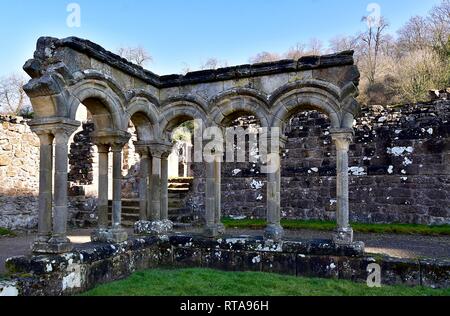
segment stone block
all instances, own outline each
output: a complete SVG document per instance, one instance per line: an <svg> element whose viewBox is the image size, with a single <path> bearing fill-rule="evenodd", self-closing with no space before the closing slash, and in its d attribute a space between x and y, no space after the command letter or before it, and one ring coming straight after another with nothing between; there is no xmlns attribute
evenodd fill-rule
<svg viewBox="0 0 450 316"><path fill-rule="evenodd" d="M178 248L178 247L174 249L173 256L173 263L175 267L184 267L182 268L191 267L200 267L202 264L202 254L200 249L192 248Z"/></svg>
<svg viewBox="0 0 450 316"><path fill-rule="evenodd" d="M325 256L307 256L300 254L297 257L297 276L309 277L330 278L338 278L339 274L338 265L339 260L337 257Z"/></svg>
<svg viewBox="0 0 450 316"><path fill-rule="evenodd" d="M267 252L263 253L262 260L262 272L276 273L290 275L296 275L296 254L276 253L271 253Z"/></svg>
<svg viewBox="0 0 450 316"><path fill-rule="evenodd" d="M233 269L233 253L234 252L220 249L211 249L207 250L203 250L202 267L207 268L218 269L228 271Z"/></svg>
<svg viewBox="0 0 450 316"><path fill-rule="evenodd" d="M261 252L234 251L233 252L233 271L255 271L259 272L262 271L262 262L263 256Z"/></svg>
<svg viewBox="0 0 450 316"><path fill-rule="evenodd" d="M421 277L421 285L426 287L437 288L450 288L450 262L446 261L426 259L419 260L420 265Z"/></svg>

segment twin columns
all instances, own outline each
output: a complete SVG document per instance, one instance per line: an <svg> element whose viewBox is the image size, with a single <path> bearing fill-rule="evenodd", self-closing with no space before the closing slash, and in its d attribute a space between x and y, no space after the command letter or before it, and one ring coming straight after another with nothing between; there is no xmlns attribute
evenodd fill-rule
<svg viewBox="0 0 450 316"><path fill-rule="evenodd" d="M72 251L72 246L67 236L68 202L68 145L69 139L79 126L79 122L64 119L57 121L34 122L29 125L40 138L40 175L38 236L33 246L33 253L62 253ZM91 237L92 241L116 243L126 241L128 236L121 224L122 200L121 194L122 186L122 149L132 136L128 133L120 131L95 133L93 140L98 148L99 159L98 204L98 227ZM140 220L135 226L135 234L158 234L170 232L173 226L168 217L168 158L172 150L172 144L163 142L136 142L136 149L141 158L139 195L140 201ZM353 231L349 224L348 153L353 134L353 129L333 129L332 138L336 145L337 181L337 228L333 238L335 244L349 244L353 242ZM223 233L225 229L221 221L221 159L218 154L212 162L206 162L206 188L205 193L206 225L204 233L209 237L215 237ZM267 239L280 240L283 236L283 229L281 225L281 168L276 168L276 171L267 175L267 227L264 234ZM111 226L108 220L108 182L109 151L113 152L113 197ZM55 164L53 168L53 143L55 147ZM284 139L279 142L284 145Z"/></svg>

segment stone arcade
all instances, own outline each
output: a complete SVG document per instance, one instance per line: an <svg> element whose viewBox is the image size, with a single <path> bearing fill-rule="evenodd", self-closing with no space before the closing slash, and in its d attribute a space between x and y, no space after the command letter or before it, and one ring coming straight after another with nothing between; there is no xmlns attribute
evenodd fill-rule
<svg viewBox="0 0 450 316"><path fill-rule="evenodd" d="M194 72L183 75L159 76L133 64L89 41L76 38L59 39L44 37L39 39L34 58L26 62L24 69L33 79L23 87L31 100L36 118L29 124L40 140L39 214L38 237L33 246L33 256L8 259L7 266L12 273L32 273L32 278L18 278L13 283L20 295L71 294L88 289L99 283L122 278L136 270L160 266L201 266L223 269L268 271L292 274L365 279L366 265L376 259L364 257L364 244L353 241L353 231L349 224L348 153L353 135L353 123L361 108L355 99L358 93L359 73L350 51L331 55L304 57L297 61L291 60ZM290 117L303 110L317 110L327 115L331 123L331 134L336 146L337 178L337 228L330 241L297 242L284 240L281 222L281 169L267 175L267 227L263 238L235 237L221 237L225 232L221 219L221 163L219 159L202 163L206 175L205 198L205 225L202 236L175 234L168 216L168 157L172 150L171 132L183 122L199 118L205 127L223 128L239 114L256 116L262 128L283 130ZM68 142L81 123L74 119L81 103L91 114L94 125L93 143L98 147L98 226L91 238L93 244L74 248L67 236L68 198ZM139 181L140 219L135 225L135 237L129 236L121 225L122 211L122 151L131 136L127 131L131 120L137 131L136 149L141 159ZM112 193L112 219L108 221L108 171L110 152L113 166ZM408 272L407 280L423 282L416 274L418 262ZM398 266L387 262L387 273ZM286 136L280 135L279 143L283 145Z"/></svg>
<svg viewBox="0 0 450 316"><path fill-rule="evenodd" d="M223 127L227 118L237 113L248 113L258 118L262 126L267 128L282 127L291 116L302 109L316 109L328 115L332 125L332 134L337 150L337 227L333 242L340 244L352 244L353 234L349 222L348 169L348 150L352 140L354 119L360 109L355 99L358 92L359 73L353 61L352 52L316 57L305 57L298 61L288 60L272 63L248 65L189 73L185 75L158 76L119 57L88 41L76 38L58 39L45 37L39 39L34 57L25 64L24 69L33 79L24 87L31 100L36 118L29 124L40 139L39 237L33 247L35 253L68 253L73 249L66 235L67 199L68 140L81 123L74 119L79 104L84 104L91 113L95 127L94 141L99 151L98 228L92 237L93 241L116 243L126 241L128 236L121 226L121 165L122 149L132 136L126 131L130 120L136 125L138 140L136 146L141 157L140 192L140 220L135 226L136 233L164 234L172 230L172 224L168 221L167 174L167 158L171 151L170 132L183 121L200 118L205 126ZM209 237L216 237L223 232L220 219L220 162L216 161L205 166L207 180L206 191L206 221L205 234ZM268 224L265 235L267 239L282 240L283 230L280 224L280 171L268 174L267 218ZM112 222L108 224L108 154L111 150L113 157L113 183ZM55 142L55 166L52 165L52 146Z"/></svg>

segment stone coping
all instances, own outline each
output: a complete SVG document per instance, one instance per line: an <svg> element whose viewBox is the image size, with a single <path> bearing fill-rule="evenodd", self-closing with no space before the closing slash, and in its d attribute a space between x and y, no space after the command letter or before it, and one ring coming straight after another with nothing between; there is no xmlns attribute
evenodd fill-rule
<svg viewBox="0 0 450 316"><path fill-rule="evenodd" d="M118 254L150 247L177 247L210 250L219 250L244 252L286 253L300 255L334 256L359 257L364 256L364 243L356 242L351 245L336 245L330 240L320 240L302 241L286 240L279 242L267 241L262 237L234 236L226 236L216 239L205 238L200 235L173 234L162 236L146 236L131 238L125 242L116 244L96 243L88 243L80 245L76 245L73 252L59 255L33 255L9 258L6 262L6 266L10 273L25 273L42 274L67 268L72 263L89 264Z"/></svg>
<svg viewBox="0 0 450 316"><path fill-rule="evenodd" d="M45 59L46 51L49 48L54 49L66 47L87 55L138 78L149 84L153 85L158 88L167 88L187 85L245 78L283 73L351 65L354 65L353 51L344 51L339 53L320 56L305 56L298 60L282 60L273 62L253 64L253 65L248 64L211 70L207 70L190 72L185 75L176 74L160 76L119 56L90 41L76 37L71 37L60 39L49 37L42 37L38 40L37 51L34 58L41 59Z"/></svg>
<svg viewBox="0 0 450 316"><path fill-rule="evenodd" d="M11 278L0 282L0 295L40 296L45 295L71 295L81 293L101 284L123 279L137 271L156 268L208 268L229 271L256 271L306 277L316 277L349 280L361 283L367 282L371 266L375 264L379 266L381 275L381 285L424 286L434 288L450 288L450 261L399 259L365 254L362 242L347 246L337 246L326 240L269 242L259 238L225 236L218 239L210 239L195 235L175 234L165 236L147 236L131 238L125 242L117 244L90 243L76 246L74 251L66 254L16 257L8 259L6 263Z"/></svg>

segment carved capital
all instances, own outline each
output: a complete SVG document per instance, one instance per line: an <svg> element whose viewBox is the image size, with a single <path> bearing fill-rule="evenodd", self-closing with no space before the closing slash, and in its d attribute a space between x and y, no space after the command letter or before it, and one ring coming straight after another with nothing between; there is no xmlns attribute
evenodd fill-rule
<svg viewBox="0 0 450 316"><path fill-rule="evenodd" d="M140 156L142 160L143 159L148 158L150 155L150 153L148 145L144 143L140 142L134 142L135 150Z"/></svg>
<svg viewBox="0 0 450 316"><path fill-rule="evenodd" d="M163 159L167 159L172 152L173 148L173 144L168 142L149 142L148 145L149 150L152 157Z"/></svg>
<svg viewBox="0 0 450 316"><path fill-rule="evenodd" d="M109 153L110 151L110 145L108 144L94 144L97 146L98 152L99 153Z"/></svg>
<svg viewBox="0 0 450 316"><path fill-rule="evenodd" d="M81 125L81 123L77 121L65 118L53 117L45 118L33 120L28 123L32 131L35 133L41 138L41 135L45 138L48 134L52 135L56 138L56 142L60 143L67 142L70 137Z"/></svg>
<svg viewBox="0 0 450 316"><path fill-rule="evenodd" d="M97 146L102 145L106 145L110 146L113 152L117 151L121 151L125 145L129 142L131 136L128 132L120 131L96 131L92 137L93 141Z"/></svg>
<svg viewBox="0 0 450 316"><path fill-rule="evenodd" d="M349 147L353 140L354 133L353 129L332 129L331 131L331 135L334 142L337 150L345 151L349 151Z"/></svg>
<svg viewBox="0 0 450 316"><path fill-rule="evenodd" d="M36 133L40 140L40 144L41 146L50 145L52 144L54 139L54 135L48 132L40 131L38 132L36 132Z"/></svg>

